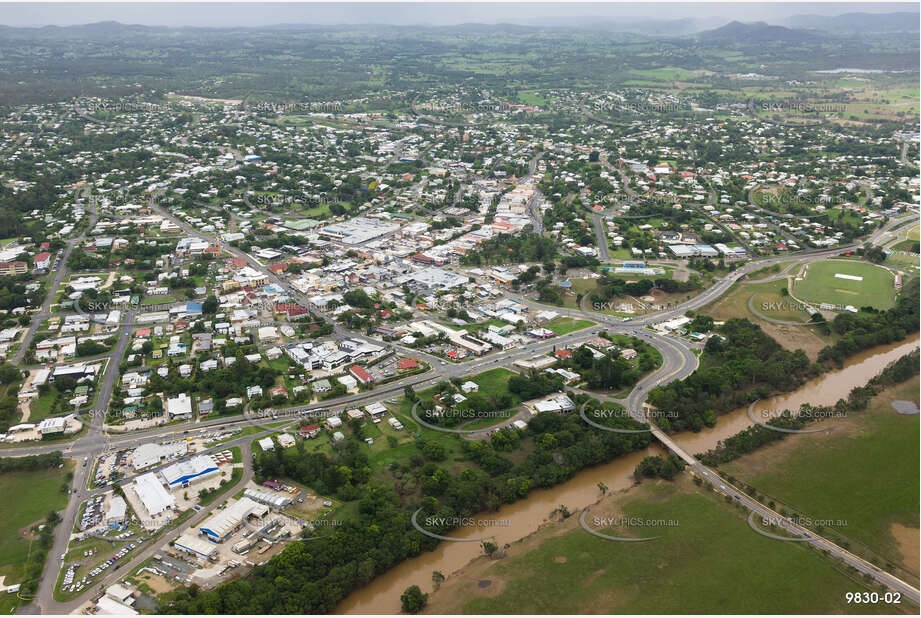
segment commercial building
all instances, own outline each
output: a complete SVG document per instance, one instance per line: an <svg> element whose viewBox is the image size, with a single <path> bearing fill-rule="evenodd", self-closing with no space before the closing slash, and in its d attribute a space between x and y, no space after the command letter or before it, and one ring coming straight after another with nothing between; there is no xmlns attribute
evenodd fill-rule
<svg viewBox="0 0 921 618"><path fill-rule="evenodd" d="M127 515L127 505L124 499L119 496L114 496L110 499L108 509L105 516L106 524L110 526L116 526L124 523Z"/></svg>
<svg viewBox="0 0 921 618"><path fill-rule="evenodd" d="M175 509L175 500L160 482L155 474L151 472L140 476L136 480L133 486L134 491L143 504L149 515L155 516L167 510Z"/></svg>
<svg viewBox="0 0 921 618"><path fill-rule="evenodd" d="M201 537L188 533L184 533L172 544L178 549L192 555L201 560L213 561L217 558L218 552L217 546Z"/></svg>
<svg viewBox="0 0 921 618"><path fill-rule="evenodd" d="M188 487L191 482L205 479L218 473L218 466L210 456L202 455L198 455L188 460L179 462L166 467L161 470L160 475L169 488Z"/></svg>
<svg viewBox="0 0 921 618"><path fill-rule="evenodd" d="M147 443L143 444L133 451L129 459L134 470L138 471L187 454L187 442L183 441L177 441L163 444L153 443Z"/></svg>
<svg viewBox="0 0 921 618"><path fill-rule="evenodd" d="M561 413L573 410L575 406L574 402L565 394L559 394L551 398L538 402L533 406L535 414L543 412L552 412Z"/></svg>
<svg viewBox="0 0 921 618"><path fill-rule="evenodd" d="M244 492L244 496L254 501L277 509L281 509L291 503L291 499L285 495L277 494L251 488L247 488Z"/></svg>
<svg viewBox="0 0 921 618"><path fill-rule="evenodd" d="M223 542L247 520L261 520L268 512L268 507L262 505L245 496L223 510L218 512L202 523L199 529L200 533L212 541L218 543Z"/></svg>
<svg viewBox="0 0 921 618"><path fill-rule="evenodd" d="M68 417L64 417L48 418L44 419L38 424L37 429L38 433L42 435L46 435L58 433L62 433L65 429L68 418L72 418L72 414Z"/></svg>
<svg viewBox="0 0 921 618"><path fill-rule="evenodd" d="M349 220L324 227L320 230L321 234L338 240L344 245L357 245L393 232L399 229L400 225L363 217L356 217Z"/></svg>
<svg viewBox="0 0 921 618"><path fill-rule="evenodd" d="M179 419L191 418L192 414L192 400L187 394L183 393L174 398L167 399L167 414L170 420Z"/></svg>

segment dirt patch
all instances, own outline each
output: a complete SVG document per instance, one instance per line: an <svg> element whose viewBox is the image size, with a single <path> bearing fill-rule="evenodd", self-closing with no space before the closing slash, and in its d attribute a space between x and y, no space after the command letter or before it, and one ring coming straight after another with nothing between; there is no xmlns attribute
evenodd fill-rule
<svg viewBox="0 0 921 618"><path fill-rule="evenodd" d="M919 544L921 544L921 530L896 523L892 525L891 531L896 540L899 551L903 558L903 563L911 571L917 573L921 562L921 556L919 556Z"/></svg>
<svg viewBox="0 0 921 618"><path fill-rule="evenodd" d="M143 573L136 578L140 580L149 587L154 594L159 595L170 591L174 589L175 585L171 583L161 576L148 573Z"/></svg>
<svg viewBox="0 0 921 618"><path fill-rule="evenodd" d="M582 586L586 587L590 585L599 577L605 573L608 569L601 569L594 572L587 578L582 582Z"/></svg>
<svg viewBox="0 0 921 618"><path fill-rule="evenodd" d="M828 344L808 328L795 326L775 324L758 320L752 320L763 329L765 333L774 339L785 348L791 351L802 349L810 360L815 361L820 351Z"/></svg>
<svg viewBox="0 0 921 618"><path fill-rule="evenodd" d="M567 558L564 556L556 556L555 558L554 556L554 561L561 564L567 562Z"/></svg>
<svg viewBox="0 0 921 618"><path fill-rule="evenodd" d="M429 601L422 613L429 614L459 613L466 602L473 598L490 598L500 595L505 587L505 581L501 578L497 577L492 570L496 563L483 557L472 562L441 584L438 589L429 595ZM488 577L483 576L488 573Z"/></svg>

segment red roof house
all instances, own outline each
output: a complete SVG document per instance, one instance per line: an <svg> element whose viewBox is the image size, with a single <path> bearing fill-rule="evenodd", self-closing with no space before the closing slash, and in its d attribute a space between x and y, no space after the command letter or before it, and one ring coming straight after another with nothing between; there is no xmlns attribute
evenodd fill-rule
<svg viewBox="0 0 921 618"><path fill-rule="evenodd" d="M418 360L414 358L405 357L400 359L397 363L397 367L399 371L414 369L419 366Z"/></svg>
<svg viewBox="0 0 921 618"><path fill-rule="evenodd" d="M369 373L362 367L358 365L354 365L349 368L349 372L360 382L367 385L374 382L373 376Z"/></svg>

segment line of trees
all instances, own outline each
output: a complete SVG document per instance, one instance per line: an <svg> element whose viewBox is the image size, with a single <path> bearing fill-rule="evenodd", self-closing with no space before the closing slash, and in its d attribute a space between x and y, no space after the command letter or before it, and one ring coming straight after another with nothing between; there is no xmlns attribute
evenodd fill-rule
<svg viewBox="0 0 921 618"><path fill-rule="evenodd" d="M709 339L699 368L685 380L675 381L652 390L649 395L649 402L660 410L668 411L671 415L660 420L660 425L664 431L699 430L706 426L714 427L717 415L779 392L788 392L800 386L805 380L819 374L819 368L810 362L803 350L788 351L748 320L736 318L727 321L718 329L718 335Z"/></svg>
<svg viewBox="0 0 921 618"><path fill-rule="evenodd" d="M795 430L802 429L811 421L865 409L873 397L886 387L903 382L919 373L919 351L915 351L901 357L889 365L879 374L873 378L864 386L858 386L851 390L846 400L841 398L834 406L814 408L806 404L800 407L800 414L793 414L788 410L766 423L773 427ZM758 425L754 425L718 443L717 447L697 456L705 465L714 466L731 461L766 444L783 439L790 434Z"/></svg>
<svg viewBox="0 0 921 618"><path fill-rule="evenodd" d="M55 451L50 453L37 455L32 455L21 457L6 457L0 458L0 474L23 471L33 471L59 467L63 462L62 451Z"/></svg>

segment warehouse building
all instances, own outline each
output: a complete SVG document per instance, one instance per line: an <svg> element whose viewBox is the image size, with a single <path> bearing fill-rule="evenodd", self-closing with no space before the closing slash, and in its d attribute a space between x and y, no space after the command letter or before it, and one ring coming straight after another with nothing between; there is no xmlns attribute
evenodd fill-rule
<svg viewBox="0 0 921 618"><path fill-rule="evenodd" d="M188 487L191 482L206 479L218 473L218 466L211 457L204 455L198 455L188 460L175 463L162 469L160 474L167 486L171 489L181 487Z"/></svg>
<svg viewBox="0 0 921 618"><path fill-rule="evenodd" d="M124 499L119 496L114 496L110 499L108 509L105 516L106 524L111 527L115 527L121 525L125 522L127 514L127 505Z"/></svg>
<svg viewBox="0 0 921 618"><path fill-rule="evenodd" d="M159 464L162 462L181 457L187 453L187 442L183 441L176 441L164 444L152 443L143 444L133 451L130 458L132 467L137 471Z"/></svg>
<svg viewBox="0 0 921 618"><path fill-rule="evenodd" d="M133 487L136 494L143 504L149 515L155 516L165 511L175 508L175 502L173 498L160 482L155 474L151 472L140 476L136 480Z"/></svg>
<svg viewBox="0 0 921 618"><path fill-rule="evenodd" d="M212 543L199 536L194 535L187 532L182 535L173 543L176 548L198 558L200 562L216 560L218 553L218 548Z"/></svg>
<svg viewBox="0 0 921 618"><path fill-rule="evenodd" d="M291 499L286 496L267 492L251 488L247 488L244 493L244 496L254 501L277 509L281 509L291 503Z"/></svg>
<svg viewBox="0 0 921 618"><path fill-rule="evenodd" d="M223 542L246 521L251 520L261 521L268 512L268 507L260 504L245 496L232 505L218 512L202 523L199 529L201 534L216 543Z"/></svg>

